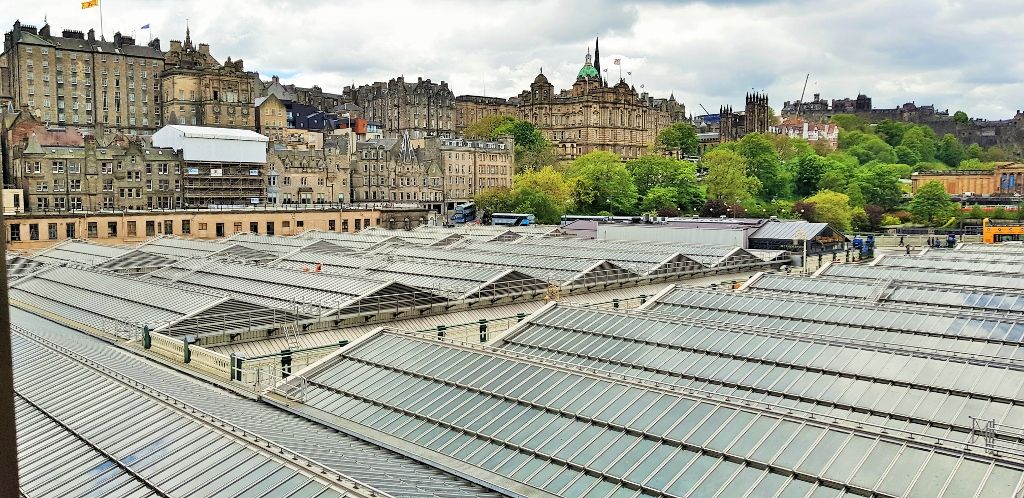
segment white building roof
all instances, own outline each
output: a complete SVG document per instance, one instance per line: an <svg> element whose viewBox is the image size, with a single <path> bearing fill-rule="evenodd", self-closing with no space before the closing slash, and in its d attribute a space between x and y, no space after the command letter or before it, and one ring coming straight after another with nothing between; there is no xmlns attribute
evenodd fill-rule
<svg viewBox="0 0 1024 498"><path fill-rule="evenodd" d="M171 129L176 131L186 137L193 138L200 138L230 140L255 141L260 142L268 142L269 138L252 130L210 127L183 125L177 125L174 124L165 126L163 129Z"/></svg>

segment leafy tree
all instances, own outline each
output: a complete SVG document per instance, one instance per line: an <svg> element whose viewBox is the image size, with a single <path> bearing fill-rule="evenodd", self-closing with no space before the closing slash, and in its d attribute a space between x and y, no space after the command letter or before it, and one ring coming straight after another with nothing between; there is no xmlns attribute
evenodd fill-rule
<svg viewBox="0 0 1024 498"><path fill-rule="evenodd" d="M507 187L496 187L482 190L475 195L474 200L479 210L492 213L497 212L511 212L511 206L510 202L511 194L511 189Z"/></svg>
<svg viewBox="0 0 1024 498"><path fill-rule="evenodd" d="M565 204L560 202L552 196L545 192L532 186L523 186L512 190L509 202L511 207L510 211L515 212L533 213L540 224L557 224L565 213Z"/></svg>
<svg viewBox="0 0 1024 498"><path fill-rule="evenodd" d="M907 164L913 166L921 162L921 157L918 152L904 145L898 145L893 148L893 150L899 163Z"/></svg>
<svg viewBox="0 0 1024 498"><path fill-rule="evenodd" d="M655 142L655 146L658 150L665 151L671 151L679 155L695 155L698 148L698 140L696 132L693 126L685 122L676 122L659 132Z"/></svg>
<svg viewBox="0 0 1024 498"><path fill-rule="evenodd" d="M641 206L641 211L646 212L661 212L670 208L675 208L678 213L677 201L678 193L674 187L658 186L650 189L644 197Z"/></svg>
<svg viewBox="0 0 1024 498"><path fill-rule="evenodd" d="M690 162L657 155L644 155L639 158L628 161L625 166L632 176L639 196L644 199L650 190L660 186L673 188L677 195L674 205L689 209L700 206L703 202L703 192L697 180L695 165Z"/></svg>
<svg viewBox="0 0 1024 498"><path fill-rule="evenodd" d="M941 182L935 181L930 181L918 188L908 208L915 219L928 224L936 224L951 216L955 209L955 205L950 199Z"/></svg>
<svg viewBox="0 0 1024 498"><path fill-rule="evenodd" d="M577 210L584 213L595 213L601 211L608 211L618 214L628 214L633 212L637 202L637 188L630 173L617 155L609 152L595 151L578 158L570 164L567 175L571 182L570 196Z"/></svg>
<svg viewBox="0 0 1024 498"><path fill-rule="evenodd" d="M876 125L874 130L876 134L891 146L896 146L901 143L903 136L906 131L914 126L913 124L894 121L886 119Z"/></svg>
<svg viewBox="0 0 1024 498"><path fill-rule="evenodd" d="M867 124L862 118L852 114L837 114L832 117L831 122L838 125L843 130L851 131L858 130L864 130Z"/></svg>
<svg viewBox="0 0 1024 498"><path fill-rule="evenodd" d="M487 189L477 194L474 200L478 207L489 212L532 212L540 223L552 224L557 223L569 207L570 187L563 175L549 166L537 171L529 171L516 175L511 188L497 188Z"/></svg>
<svg viewBox="0 0 1024 498"><path fill-rule="evenodd" d="M862 165L872 161L877 161L885 163L895 163L897 159L892 146L876 136L868 135L864 140L848 149L848 153L856 157Z"/></svg>
<svg viewBox="0 0 1024 498"><path fill-rule="evenodd" d="M495 139L505 135L509 135L513 137L517 146L521 147L525 150L537 150L549 146L548 142L534 124L528 121L512 118L504 121L492 131L490 138Z"/></svg>
<svg viewBox="0 0 1024 498"><path fill-rule="evenodd" d="M963 111L958 110L954 113L953 118L954 122L961 124L965 124L969 122L969 118L967 114Z"/></svg>
<svg viewBox="0 0 1024 498"><path fill-rule="evenodd" d="M999 146L992 146L984 150L978 157L981 161L990 162L1010 161L1014 158L1011 153L1005 149Z"/></svg>
<svg viewBox="0 0 1024 498"><path fill-rule="evenodd" d="M729 149L723 148L717 148L704 155L701 161L706 170L705 183L709 201L720 201L727 204L736 204L751 197L760 187L760 181L756 178L747 175L747 161L742 155Z"/></svg>
<svg viewBox="0 0 1024 498"><path fill-rule="evenodd" d="M710 217L718 217L722 216L733 217L742 217L746 212L745 208L740 203L728 203L720 199L709 199L705 204L701 212L701 216Z"/></svg>
<svg viewBox="0 0 1024 498"><path fill-rule="evenodd" d="M532 123L505 115L491 115L480 119L467 127L464 133L468 137L495 140L505 136L510 136L514 139L516 170L520 171L532 169L537 169L554 164L556 160L553 146Z"/></svg>
<svg viewBox="0 0 1024 498"><path fill-rule="evenodd" d="M852 181L847 187L844 193L850 198L849 204L854 207L858 207L866 205L867 201L861 189L861 184Z"/></svg>
<svg viewBox="0 0 1024 498"><path fill-rule="evenodd" d="M737 151L747 160L747 174L756 178L761 182L760 196L764 199L768 199L783 196L788 186L779 156L772 142L764 133L752 133L746 135L738 141Z"/></svg>
<svg viewBox="0 0 1024 498"><path fill-rule="evenodd" d="M813 154L818 153L814 147L806 139L779 134L770 134L766 136L773 144L777 152L778 157L784 161L801 158L809 154ZM818 155L825 155L823 152Z"/></svg>
<svg viewBox="0 0 1024 498"><path fill-rule="evenodd" d="M936 159L952 167L958 166L963 160L965 155L965 151L963 146L957 138L951 134L945 134L939 143L935 155Z"/></svg>
<svg viewBox="0 0 1024 498"><path fill-rule="evenodd" d="M844 194L828 190L823 190L812 196L805 199L804 202L814 205L812 221L828 223L842 231L850 230L852 225L852 210L849 204L849 197Z"/></svg>
<svg viewBox="0 0 1024 498"><path fill-rule="evenodd" d="M813 221L815 214L814 215L815 204L812 202L808 202L805 200L795 202L792 206L792 213L799 218L808 221Z"/></svg>
<svg viewBox="0 0 1024 498"><path fill-rule="evenodd" d="M976 143L972 143L965 148L965 153L966 159L976 159L980 160L984 153L984 149L980 145Z"/></svg>
<svg viewBox="0 0 1024 498"><path fill-rule="evenodd" d="M917 153L921 161L927 162L934 160L935 156L937 139L934 132L931 128L924 126L915 126L905 132L900 144L909 148Z"/></svg>
<svg viewBox="0 0 1024 498"><path fill-rule="evenodd" d="M863 168L856 173L852 181L857 183L866 203L878 205L888 210L898 205L902 199L902 190L900 186L900 170L893 165L877 164L872 166Z"/></svg>
<svg viewBox="0 0 1024 498"><path fill-rule="evenodd" d="M492 115L484 117L467 126L463 133L469 138L484 139L490 139L495 136L493 131L508 122L515 121L512 116L500 115Z"/></svg>
<svg viewBox="0 0 1024 498"><path fill-rule="evenodd" d="M825 172L829 165L829 161L825 158L814 154L801 157L797 162L796 166L795 183L795 194L802 196L807 196L813 194L817 189L822 176Z"/></svg>

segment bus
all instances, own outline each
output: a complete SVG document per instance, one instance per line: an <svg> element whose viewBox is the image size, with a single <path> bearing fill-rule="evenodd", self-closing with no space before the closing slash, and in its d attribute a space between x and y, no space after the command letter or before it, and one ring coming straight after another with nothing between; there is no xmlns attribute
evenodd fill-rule
<svg viewBox="0 0 1024 498"><path fill-rule="evenodd" d="M455 212L452 217L452 222L457 224L466 223L473 223L476 219L476 207L474 202L470 202L455 206Z"/></svg>
<svg viewBox="0 0 1024 498"><path fill-rule="evenodd" d="M498 226L523 226L530 225L535 223L535 215L528 213L494 213L491 217L491 224Z"/></svg>

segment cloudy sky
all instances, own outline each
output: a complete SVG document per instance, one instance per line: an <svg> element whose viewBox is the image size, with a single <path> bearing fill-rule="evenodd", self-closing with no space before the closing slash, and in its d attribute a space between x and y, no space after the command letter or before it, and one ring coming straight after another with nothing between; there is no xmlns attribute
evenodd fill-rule
<svg viewBox="0 0 1024 498"><path fill-rule="evenodd" d="M243 58L247 69L257 71L266 79L275 73L287 82L338 92L346 85L387 79L399 75L447 81L455 93L509 97L526 89L541 67L557 89L570 86L596 34L601 36L602 66L609 67L609 79L619 78L613 58L622 59L622 74L629 82L661 97L673 92L692 113L702 113L699 103L715 113L721 104L742 105L745 91L766 91L777 110L785 100L798 100L808 72L807 101L816 92L829 99L868 93L876 107L892 107L910 101L990 119L1006 118L1024 107L1024 29L1024 6L1020 0L779 0L666 1L568 0L461 2L449 1L243 0L101 0L108 39L116 29L146 41L149 33L139 28L148 23L166 51L168 39L183 39L187 17L194 42L208 42L216 58ZM36 0L10 3L3 11L8 28L15 19L41 26L46 15L53 29L99 27L99 9L80 10L78 0Z"/></svg>

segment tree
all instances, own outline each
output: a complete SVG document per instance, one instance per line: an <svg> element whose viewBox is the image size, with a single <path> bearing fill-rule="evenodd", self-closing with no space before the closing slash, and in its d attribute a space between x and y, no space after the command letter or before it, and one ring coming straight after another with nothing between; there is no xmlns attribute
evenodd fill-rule
<svg viewBox="0 0 1024 498"><path fill-rule="evenodd" d="M964 148L960 141L953 135L946 133L939 143L935 155L936 159L952 167L956 167L963 161L965 154Z"/></svg>
<svg viewBox="0 0 1024 498"><path fill-rule="evenodd" d="M562 174L550 167L546 167L540 170L525 172L514 176L512 188L495 188L487 189L477 194L474 200L479 208L488 212L521 212L534 213L539 223L552 224L558 223L569 207L570 187Z"/></svg>
<svg viewBox="0 0 1024 498"><path fill-rule="evenodd" d="M915 126L905 132L900 144L909 148L917 153L921 162L929 162L935 159L936 144L937 140L933 130L925 126Z"/></svg>
<svg viewBox="0 0 1024 498"><path fill-rule="evenodd" d="M984 151L978 157L981 161L988 162L1010 161L1013 159L1013 155L1007 150L999 146L993 146L983 150Z"/></svg>
<svg viewBox="0 0 1024 498"><path fill-rule="evenodd" d="M900 171L892 165L884 164L877 164L860 169L855 175L852 181L857 183L866 203L880 206L887 210L895 207L902 201L902 190L900 186Z"/></svg>
<svg viewBox="0 0 1024 498"><path fill-rule="evenodd" d="M556 159L552 144L544 138L543 134L530 122L505 115L491 115L480 119L467 127L464 133L467 137L483 139L496 140L509 135L514 139L515 162L517 171L537 169L554 164Z"/></svg>
<svg viewBox="0 0 1024 498"><path fill-rule="evenodd" d="M963 111L959 110L954 113L953 118L954 122L961 124L965 124L969 122L969 116Z"/></svg>
<svg viewBox="0 0 1024 498"><path fill-rule="evenodd" d="M896 146L901 143L903 136L906 131L914 126L913 124L894 121L886 119L876 125L874 130L876 134L891 146Z"/></svg>
<svg viewBox="0 0 1024 498"><path fill-rule="evenodd" d="M797 162L795 180L795 193L800 196L807 196L812 194L818 189L818 185L828 165L828 161L826 158L812 154L801 157Z"/></svg>
<svg viewBox="0 0 1024 498"><path fill-rule="evenodd" d="M849 204L849 197L844 194L828 190L823 190L812 196L805 199L804 202L814 205L812 221L828 223L832 225L841 231L847 231L851 229L853 212Z"/></svg>
<svg viewBox="0 0 1024 498"><path fill-rule="evenodd" d="M671 151L681 156L690 155L696 155L698 146L698 139L694 127L688 123L684 122L676 122L661 131L656 138L655 145L658 150L665 151Z"/></svg>
<svg viewBox="0 0 1024 498"><path fill-rule="evenodd" d="M658 186L649 190L643 198L641 205L641 212L658 212L670 208L676 208L678 212L678 205L676 200L679 195L674 187Z"/></svg>
<svg viewBox="0 0 1024 498"><path fill-rule="evenodd" d="M849 153L857 158L862 165L872 161L877 161L885 163L895 163L897 159L892 146L876 136L868 135L864 140L848 149Z"/></svg>
<svg viewBox="0 0 1024 498"><path fill-rule="evenodd" d="M842 129L847 131L862 130L866 127L866 122L858 116L851 114L837 114L832 117L831 122L837 125Z"/></svg>
<svg viewBox="0 0 1024 498"><path fill-rule="evenodd" d="M893 150L899 163L907 164L913 166L921 162L921 156L914 150L904 145L898 145L893 148Z"/></svg>
<svg viewBox="0 0 1024 498"><path fill-rule="evenodd" d="M639 196L644 199L650 190L660 186L673 188L677 195L675 205L688 210L703 204L703 192L697 180L695 165L690 162L657 155L645 155L627 162L626 167L632 176Z"/></svg>
<svg viewBox="0 0 1024 498"><path fill-rule="evenodd" d="M971 143L965 150L965 155L966 159L975 159L980 160L984 153L984 149L980 145L976 143Z"/></svg>
<svg viewBox="0 0 1024 498"><path fill-rule="evenodd" d="M747 161L743 156L729 149L717 148L705 154L701 161L707 172L704 179L707 190L709 202L713 200L729 204L735 204L750 198L760 187L760 181L747 175Z"/></svg>
<svg viewBox="0 0 1024 498"><path fill-rule="evenodd" d="M516 119L511 116L498 114L484 117L467 126L464 132L466 137L480 139L492 139L494 136L494 130L506 123Z"/></svg>
<svg viewBox="0 0 1024 498"><path fill-rule="evenodd" d="M617 214L631 214L637 203L637 189L629 172L618 156L610 152L594 151L578 158L570 164L567 175L571 182L570 195L576 209L583 213L595 213L601 211L607 211Z"/></svg>
<svg viewBox="0 0 1024 498"><path fill-rule="evenodd" d="M941 182L935 181L929 181L918 188L909 206L909 210L916 220L924 223L933 225L944 221L951 216L955 209L955 204L950 199Z"/></svg>
<svg viewBox="0 0 1024 498"><path fill-rule="evenodd" d="M782 165L777 151L772 142L764 133L752 133L746 135L738 141L737 151L747 160L747 174L758 179L761 184L760 197L767 200L773 198L782 196L786 191L788 184L782 170Z"/></svg>
<svg viewBox="0 0 1024 498"><path fill-rule="evenodd" d="M867 229L870 231L878 231L881 226L885 211L882 207L873 204L869 204L862 207L866 215L868 223Z"/></svg>

